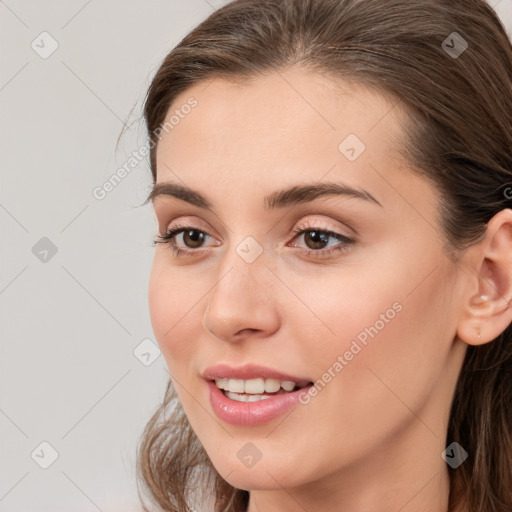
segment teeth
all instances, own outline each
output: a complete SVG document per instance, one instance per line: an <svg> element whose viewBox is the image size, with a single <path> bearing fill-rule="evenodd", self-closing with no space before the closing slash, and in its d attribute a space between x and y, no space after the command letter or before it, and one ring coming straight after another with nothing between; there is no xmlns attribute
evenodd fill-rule
<svg viewBox="0 0 512 512"><path fill-rule="evenodd" d="M276 379L265 379L264 383L265 391L265 392L270 393L276 392L280 390L281 385L280 381Z"/></svg>
<svg viewBox="0 0 512 512"><path fill-rule="evenodd" d="M263 400L271 398L272 397L268 395L248 394L241 394L235 393L228 391L226 391L226 396L231 399L236 401L247 402L254 402Z"/></svg>
<svg viewBox="0 0 512 512"><path fill-rule="evenodd" d="M244 380L238 379L216 378L215 382L218 388L222 389L228 392L234 393L256 395L261 395L264 393L276 393L281 388L288 392L293 391L296 385L296 383L292 381L280 381L276 379L267 379L259 378Z"/></svg>
<svg viewBox="0 0 512 512"><path fill-rule="evenodd" d="M251 379L240 382L245 383L243 392L251 394L261 394L265 392L265 383L263 378L258 378L254 379Z"/></svg>
<svg viewBox="0 0 512 512"><path fill-rule="evenodd" d="M295 385L295 383L291 381L283 381L282 380L281 385L285 391L291 391L294 389Z"/></svg>

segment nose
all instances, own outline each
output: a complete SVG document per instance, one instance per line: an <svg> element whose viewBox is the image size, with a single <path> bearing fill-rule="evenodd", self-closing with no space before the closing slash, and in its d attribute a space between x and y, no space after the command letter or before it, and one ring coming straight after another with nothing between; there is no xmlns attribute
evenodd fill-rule
<svg viewBox="0 0 512 512"><path fill-rule="evenodd" d="M247 263L235 253L224 268L228 268L222 274L207 296L207 304L203 319L203 327L214 336L222 340L235 343L247 338L264 338L269 336L279 328L279 320L275 282L275 277L267 267L262 258L251 263Z"/></svg>

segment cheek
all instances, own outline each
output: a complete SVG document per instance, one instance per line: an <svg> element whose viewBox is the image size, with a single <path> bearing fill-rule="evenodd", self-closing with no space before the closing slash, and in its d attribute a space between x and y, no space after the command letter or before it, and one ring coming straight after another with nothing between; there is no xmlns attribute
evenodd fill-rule
<svg viewBox="0 0 512 512"><path fill-rule="evenodd" d="M196 336L194 333L201 324L199 300L204 294L204 290L198 289L195 280L186 276L179 268L174 271L163 263L159 257L155 255L149 282L148 297L150 317L154 334L171 373L179 372L183 367L183 363L190 359L196 350Z"/></svg>
<svg viewBox="0 0 512 512"><path fill-rule="evenodd" d="M306 349L302 350L301 359L309 362L316 378L321 380L320 387L324 384L332 404L342 403L354 412L359 411L362 417L370 412L366 404L385 409L394 403L398 406L397 413L403 406L396 394L412 408L421 407L437 381L446 361L451 344L450 307L446 299L450 294L450 279L446 272L442 273L440 261L435 254L424 252L423 261L411 257L409 261L416 261L415 265L405 265L404 255L397 254L386 262L375 263L364 268L339 270L339 278L333 271L296 283L295 289L298 296L306 298L309 310L302 313L312 318L310 322L302 321L296 332L296 339L305 340Z"/></svg>
<svg viewBox="0 0 512 512"><path fill-rule="evenodd" d="M404 335L401 331L407 322L407 302L396 279L390 284L362 272L340 271L339 277L334 277L332 272L305 283L302 287L296 288L298 296L305 297L309 311L304 310L297 318L310 317L310 321L301 321L299 326L301 333L297 332L297 339L304 340L309 354L303 354L303 359L313 365L313 373L318 377L328 371L345 374L350 366L362 376L360 370L369 366L374 360L393 357L393 348Z"/></svg>

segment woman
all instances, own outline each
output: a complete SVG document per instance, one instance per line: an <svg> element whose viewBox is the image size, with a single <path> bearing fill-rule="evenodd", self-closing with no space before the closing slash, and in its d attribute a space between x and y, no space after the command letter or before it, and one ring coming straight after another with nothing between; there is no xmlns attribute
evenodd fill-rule
<svg viewBox="0 0 512 512"><path fill-rule="evenodd" d="M151 499L166 511L198 510L212 495L214 511L301 511L504 512L512 510L512 48L494 11L482 0L237 0L213 13L168 54L150 85L145 106L154 187L150 194L159 227L149 289L151 321L171 376L163 404L148 423L139 448L138 470Z"/></svg>

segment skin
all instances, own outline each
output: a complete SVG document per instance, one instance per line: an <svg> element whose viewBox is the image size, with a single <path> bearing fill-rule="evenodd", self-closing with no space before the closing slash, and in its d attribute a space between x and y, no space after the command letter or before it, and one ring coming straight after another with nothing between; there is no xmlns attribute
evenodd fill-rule
<svg viewBox="0 0 512 512"><path fill-rule="evenodd" d="M448 510L449 481L447 465L442 458L451 402L467 345L490 342L512 322L512 310L505 297L512 297L512 210L502 210L489 224L485 238L455 263L443 253L437 190L415 174L398 153L405 116L384 95L358 85L333 81L301 68L289 68L243 84L219 78L192 86L175 100L170 112L194 96L199 105L160 140L157 152L157 182L183 183L207 197L213 212L169 196L157 196L153 202L160 235L181 221L209 234L199 249L181 234L173 240L178 247L197 251L190 256L174 256L168 243L156 245L149 287L149 304L153 328L186 415L217 471L233 486L251 491L248 511L367 511L436 512ZM345 353L364 328L371 326L397 302L403 307L378 333L307 405L299 405L288 415L259 426L233 426L222 421L213 413L202 371L215 363L256 363L316 381ZM330 181L368 190L382 205L345 196L324 196L306 204L270 211L263 208L263 196L292 185ZM293 233L295 227L329 230L354 238L347 250L322 257L309 256L300 251L315 248L309 235ZM338 150L339 145L351 132L364 142L366 150L352 163ZM257 240L264 252L252 263L245 262L234 249L249 235ZM263 455L250 469L239 460L236 453L250 440ZM344 245L330 237L327 249ZM478 299L483 293L489 298L481 305Z"/></svg>

